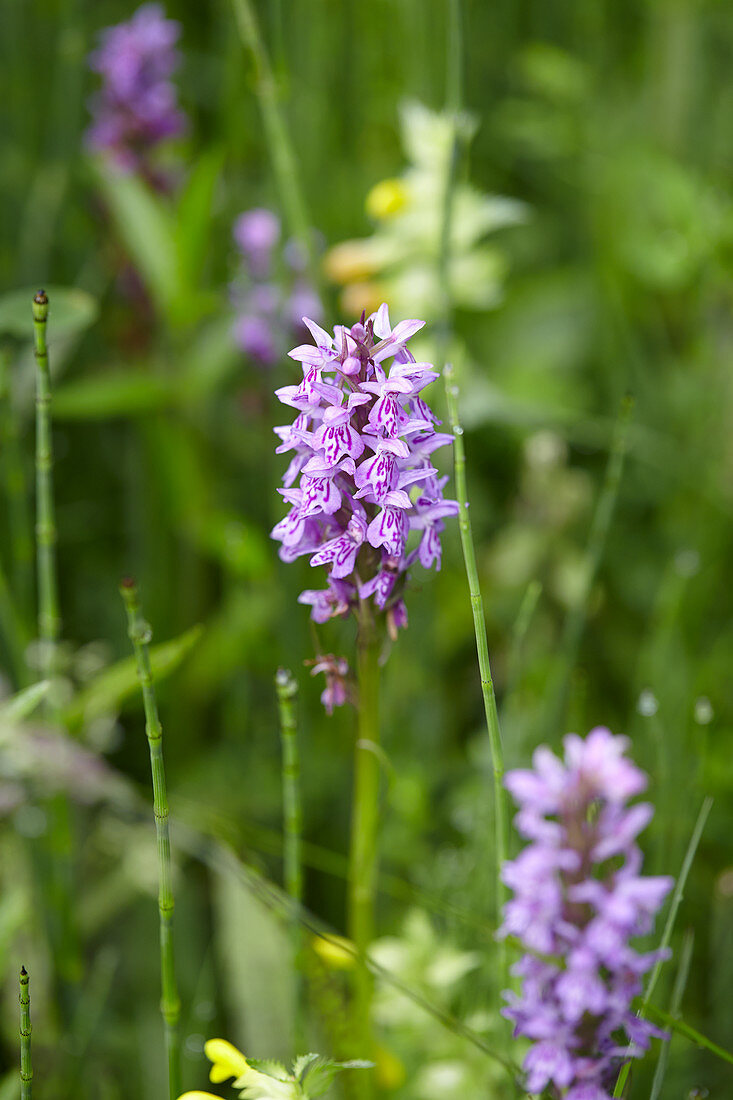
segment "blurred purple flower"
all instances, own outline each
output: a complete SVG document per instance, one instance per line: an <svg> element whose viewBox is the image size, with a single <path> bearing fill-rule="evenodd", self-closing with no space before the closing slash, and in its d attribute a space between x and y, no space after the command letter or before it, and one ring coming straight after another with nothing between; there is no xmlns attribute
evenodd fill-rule
<svg viewBox="0 0 733 1100"><path fill-rule="evenodd" d="M563 1100L607 1100L624 1057L640 1057L652 1036L665 1036L631 1010L632 1000L641 993L641 978L661 953L638 954L629 944L632 937L650 932L654 918L672 884L670 877L641 877L642 856L635 839L653 815L649 804L626 805L646 787L646 776L624 756L629 741L597 727L584 740L574 734L564 738L564 761L542 746L534 752L533 769L508 772L505 784L521 808L514 821L520 833L531 841L515 860L505 864L502 877L515 895L505 906L501 935L517 937L528 950L512 971L523 980L520 996L507 991L505 1015L515 1023L515 1033L533 1041L524 1063L527 1090L536 1094L551 1086Z"/></svg>
<svg viewBox="0 0 733 1100"><path fill-rule="evenodd" d="M271 367L285 351L290 341L301 338L306 332L302 319L305 314L320 319L322 308L319 298L300 273L294 275L288 271L289 263L283 261L292 242L286 242L280 251L281 226L276 214L265 208L253 208L239 216L233 226L233 237L241 256L241 269L231 288L231 297L238 314L233 330L234 342L260 366ZM271 280L275 268L291 285L286 290Z"/></svg>
<svg viewBox="0 0 733 1100"><path fill-rule="evenodd" d="M263 208L254 208L238 216L233 228L233 238L246 260L252 274L259 278L269 273L273 250L278 243L281 231L279 219L273 212Z"/></svg>
<svg viewBox="0 0 733 1100"><path fill-rule="evenodd" d="M99 49L90 56L90 67L102 76L102 87L91 100L92 122L85 136L91 149L109 153L117 164L124 169L152 175L147 159L151 150L163 140L180 134L186 125L186 117L178 107L176 90L170 78L179 64L179 55L175 48L181 29L179 23L165 18L161 4L152 3L141 6L128 21L107 28L101 32Z"/></svg>
<svg viewBox="0 0 733 1100"><path fill-rule="evenodd" d="M372 598L378 611L386 612L386 624L391 637L408 622L402 595L409 568L418 557L424 566L440 568L440 535L445 517L457 514L457 502L443 499L444 478L439 478L428 456L453 438L434 431L435 417L418 393L438 375L429 363L417 363L407 346L410 337L424 325L420 320L404 321L392 328L386 303L374 314L349 328L338 325L332 337L309 318L302 318L316 343L297 346L289 355L302 364L303 381L276 390L279 400L298 411L294 423L274 429L281 440L277 453L294 452L280 491L291 509L271 533L281 544L280 556L287 561L308 554L312 566L326 565L329 571L327 590L302 592L300 602L312 604L312 617L317 623L348 612L359 600ZM412 530L420 531L420 541L413 550L406 548Z"/></svg>

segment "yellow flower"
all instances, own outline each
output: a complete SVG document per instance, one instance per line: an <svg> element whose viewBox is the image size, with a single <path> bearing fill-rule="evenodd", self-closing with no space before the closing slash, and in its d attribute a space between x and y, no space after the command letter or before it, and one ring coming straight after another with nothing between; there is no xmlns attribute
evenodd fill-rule
<svg viewBox="0 0 733 1100"><path fill-rule="evenodd" d="M210 1093L199 1091L190 1091L181 1095L177 1100L221 1100L221 1098L217 1097Z"/></svg>
<svg viewBox="0 0 733 1100"><path fill-rule="evenodd" d="M206 1056L212 1063L210 1074L210 1080L214 1083L220 1083L231 1077L238 1078L249 1068L248 1063L243 1054L227 1041L222 1039L212 1039L205 1042L204 1051Z"/></svg>
<svg viewBox="0 0 733 1100"><path fill-rule="evenodd" d="M335 935L329 935L328 937L316 936L311 940L313 949L320 959L329 969L342 970L353 969L355 962L354 953L355 949L351 941L343 937Z"/></svg>
<svg viewBox="0 0 733 1100"><path fill-rule="evenodd" d="M379 265L374 254L374 249L369 240L347 240L331 248L324 258L324 270L329 279L337 283L347 283L370 276Z"/></svg>
<svg viewBox="0 0 733 1100"><path fill-rule="evenodd" d="M387 219L402 211L407 203L408 193L405 183L398 178L384 180L375 185L367 196L365 205L367 213L375 219Z"/></svg>
<svg viewBox="0 0 733 1100"><path fill-rule="evenodd" d="M385 293L383 284L372 281L358 281L345 286L339 298L342 309L348 315L359 316L364 309L369 315L378 309L382 302L389 299L389 295Z"/></svg>

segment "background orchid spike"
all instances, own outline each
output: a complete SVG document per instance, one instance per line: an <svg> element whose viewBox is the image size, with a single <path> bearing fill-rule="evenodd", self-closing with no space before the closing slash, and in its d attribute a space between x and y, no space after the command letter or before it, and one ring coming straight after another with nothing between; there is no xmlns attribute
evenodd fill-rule
<svg viewBox="0 0 733 1100"><path fill-rule="evenodd" d="M361 600L371 599L378 610L385 613L391 634L408 623L403 595L409 567L418 559L425 568L440 568L443 519L458 512L457 502L442 497L446 480L431 463L431 454L454 438L434 429L439 422L419 394L438 374L429 363L417 363L406 344L425 322L405 319L392 328L386 303L378 311L349 328L337 325L333 336L305 317L316 346L302 344L289 354L303 365L303 382L276 390L279 400L297 410L295 422L274 429L282 441L276 452L294 452L280 491L292 508L271 533L282 544L280 555L285 562L309 554L312 566L326 565L329 572L327 589L303 591L298 600L312 606L311 617L318 623L349 612ZM408 551L408 535L418 533L418 544Z"/></svg>
<svg viewBox="0 0 733 1100"><path fill-rule="evenodd" d="M528 950L513 970L523 981L520 996L508 991L505 1015L515 1022L515 1033L533 1041L524 1063L527 1090L536 1094L553 1085L563 1100L608 1100L624 1057L639 1057L649 1046L650 1036L665 1036L631 1010L632 1001L641 991L641 978L663 954L657 951L639 955L629 944L632 937L650 932L654 917L673 882L670 877L641 877L642 856L635 839L654 814L651 804L626 804L646 787L646 776L624 756L629 741L597 727L584 739L572 734L565 737L563 761L543 746L534 752L533 769L508 772L505 784L521 808L514 821L519 832L531 841L516 859L504 865L503 876L515 897L506 904L501 934L516 936Z"/></svg>
<svg viewBox="0 0 733 1100"><path fill-rule="evenodd" d="M99 47L90 57L89 66L102 77L102 86L90 102L93 119L86 136L89 146L95 150L109 153L120 168L149 174L148 153L163 140L179 135L186 128L186 117L178 106L176 89L170 78L178 67L180 58L175 46L182 30L178 21L166 19L161 4L149 3L140 7L129 20L102 30Z"/></svg>
<svg viewBox="0 0 733 1100"><path fill-rule="evenodd" d="M374 1063L356 1060L341 1062L331 1060L312 1053L301 1056L294 1061L290 1073L279 1062L249 1060L228 1041L220 1039L211 1039L205 1045L206 1056L211 1060L210 1081L220 1083L234 1077L233 1086L243 1100L314 1100L327 1092L335 1076L342 1070L356 1068L371 1068ZM220 1100L214 1094L198 1091L184 1093L178 1100Z"/></svg>
<svg viewBox="0 0 733 1100"><path fill-rule="evenodd" d="M240 257L239 269L230 287L230 298L238 314L233 329L234 341L260 367L272 367L285 352L287 340L304 338L308 335L302 319L304 314L320 319L322 312L321 302L309 282L302 250L294 240L282 241L282 227L276 214L265 208L253 208L241 214L234 223L232 234Z"/></svg>

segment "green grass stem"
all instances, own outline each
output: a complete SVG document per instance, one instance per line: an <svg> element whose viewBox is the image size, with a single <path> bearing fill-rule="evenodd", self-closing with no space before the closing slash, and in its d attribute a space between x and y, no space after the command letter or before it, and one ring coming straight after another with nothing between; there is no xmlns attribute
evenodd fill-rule
<svg viewBox="0 0 733 1100"><path fill-rule="evenodd" d="M684 895L684 889L706 823L713 804L713 798L707 797L704 801L698 814L672 895L669 910L658 949L663 950L669 947L678 910ZM643 1016L648 1008L665 960L660 957L655 964L648 979L641 1004L637 1014ZM630 1061L621 1068L613 1093L614 1099L624 1096L624 1090L630 1071Z"/></svg>
<svg viewBox="0 0 733 1100"><path fill-rule="evenodd" d="M678 1017L691 963L694 943L694 933L689 929L685 936L680 954L680 958L671 998L669 1011L671 1016ZM669 1055L669 1043L664 1042L661 1048L654 1076L649 1100L658 1100L666 1073Z"/></svg>
<svg viewBox="0 0 733 1100"><path fill-rule="evenodd" d="M451 431L454 435L454 465L456 493L459 505L459 529L471 603L486 724L492 763L494 806L494 850L496 881L494 921L498 928L506 893L501 877L501 869L507 857L507 800L504 785L504 759L496 698L490 662L487 633L467 496L466 461L462 427L459 420L457 400L458 394L452 365L447 363L443 372ZM506 947L503 940L498 943L499 965L499 989L508 988L508 968Z"/></svg>
<svg viewBox="0 0 733 1100"><path fill-rule="evenodd" d="M299 181L299 167L282 109L275 77L253 5L250 0L232 0L236 22L241 39L253 62L256 94L260 105L265 137L282 206L289 230L299 243L306 258L313 287L319 291L321 282L319 267L313 244L313 235L306 205Z"/></svg>
<svg viewBox="0 0 733 1100"><path fill-rule="evenodd" d="M159 886L158 903L160 924L161 998L161 1012L163 1017L168 1070L169 1098L176 1100L181 1091L179 1022L180 1014L180 1003L176 981L173 930L174 898L173 892L168 802L163 755L163 732L159 717L148 648L153 632L142 616L137 589L134 581L125 578L120 589L126 607L129 636L133 647L144 704L146 731L150 752L153 792L153 804L157 841Z"/></svg>
<svg viewBox="0 0 733 1100"><path fill-rule="evenodd" d="M32 1030L30 1010L30 999L29 976L26 970L23 966L20 971L19 986L20 1014L20 1090L21 1100L31 1100L32 1092L32 1080L33 1074L31 1052L31 1034Z"/></svg>

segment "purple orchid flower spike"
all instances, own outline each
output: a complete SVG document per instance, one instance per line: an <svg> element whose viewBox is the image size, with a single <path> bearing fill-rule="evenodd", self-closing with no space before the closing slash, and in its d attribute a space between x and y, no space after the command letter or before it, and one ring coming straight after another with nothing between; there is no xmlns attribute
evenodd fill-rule
<svg viewBox="0 0 733 1100"><path fill-rule="evenodd" d="M287 560L309 553L312 567L325 566L329 572L329 588L303 592L299 601L311 605L311 618L320 623L355 609L365 600L381 615L391 638L408 623L403 597L409 568L416 559L428 567L440 565L440 538L445 517L458 514L457 502L442 497L446 478L439 478L431 456L453 438L434 429L439 422L420 393L438 376L431 364L416 361L406 344L424 323L414 319L391 326L386 304L351 327L336 326L332 335L306 316L302 322L315 343L299 345L288 354L302 366L302 382L277 389L278 399L298 412L293 424L274 429L281 440L277 452L293 452L281 492L292 508L271 533L282 545L280 556ZM407 550L414 531L415 549Z"/></svg>
<svg viewBox="0 0 733 1100"><path fill-rule="evenodd" d="M108 154L119 168L140 173L163 190L166 182L160 174L154 172L149 161L150 152L164 140L178 135L186 128L186 117L178 107L176 88L170 80L181 59L175 47L181 31L180 23L165 18L162 6L156 3L142 5L126 22L109 27L101 32L99 48L89 58L90 67L102 77L102 86L89 103L93 119L85 137L90 149Z"/></svg>
<svg viewBox="0 0 733 1100"><path fill-rule="evenodd" d="M632 938L650 931L656 914L673 883L669 877L641 877L641 854L635 839L653 815L649 804L626 805L646 786L646 776L625 757L628 740L597 727L584 740L574 734L565 737L563 761L544 747L535 751L532 770L516 770L506 775L506 785L521 808L514 821L519 832L531 841L514 861L504 864L502 877L515 896L506 904L501 934L516 936L528 950L513 969L522 982L521 994L507 993L505 1015L515 1023L515 1033L533 1041L524 1063L527 1091L536 1094L548 1089L563 1100L610 1100L613 1085L625 1057L638 1057L648 1048L651 1036L666 1036L632 1011L632 1000L642 992L641 979L663 953L638 954L630 944Z"/></svg>

